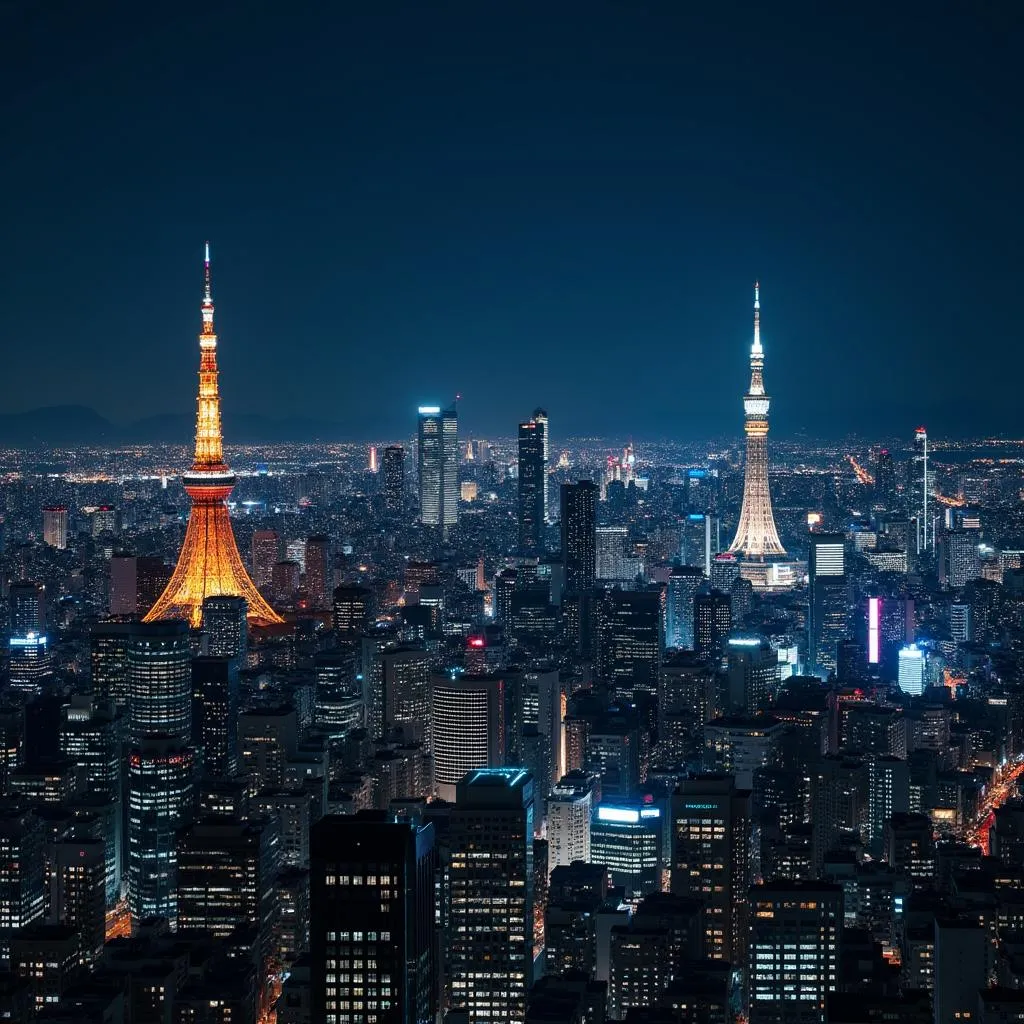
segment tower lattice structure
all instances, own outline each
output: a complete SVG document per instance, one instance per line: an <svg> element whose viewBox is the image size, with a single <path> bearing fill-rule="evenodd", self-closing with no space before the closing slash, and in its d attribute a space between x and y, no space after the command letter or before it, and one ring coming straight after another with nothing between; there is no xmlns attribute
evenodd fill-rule
<svg viewBox="0 0 1024 1024"><path fill-rule="evenodd" d="M746 446L746 459L743 500L736 536L729 548L730 552L741 552L745 558L760 560L770 556L784 556L786 552L781 543L774 521L769 487L767 446L769 398L765 391L763 379L764 354L760 338L759 282L755 282L754 315L754 338L750 355L751 379L749 390L744 398Z"/></svg>
<svg viewBox="0 0 1024 1024"><path fill-rule="evenodd" d="M203 602L206 597L223 595L242 596L247 600L249 622L258 624L281 623L282 619L263 598L247 572L239 553L230 520L227 501L236 481L223 456L220 404L209 249L208 243L205 250L202 331L199 337L200 357L195 456L192 466L182 479L192 505L183 545L172 577L162 594L144 618L145 622L168 618L188 619L195 628L201 624Z"/></svg>

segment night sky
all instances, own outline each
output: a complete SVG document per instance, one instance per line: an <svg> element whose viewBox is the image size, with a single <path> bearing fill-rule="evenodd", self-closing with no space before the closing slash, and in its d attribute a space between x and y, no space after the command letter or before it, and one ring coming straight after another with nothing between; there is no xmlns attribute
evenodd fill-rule
<svg viewBox="0 0 1024 1024"><path fill-rule="evenodd" d="M90 406L115 421L194 410L203 239L211 239L227 436L233 412L335 421L353 438L410 434L417 404L462 394L463 434L507 434L539 404L548 408L554 435L586 433L681 438L741 432L754 277L761 278L766 371L775 435L908 434L921 421L935 434L1024 433L1018 395L1024 377L1022 163L1024 5L1006 2L955 5L650 3L354 1L119 3L0 0L1 413L67 402Z"/></svg>

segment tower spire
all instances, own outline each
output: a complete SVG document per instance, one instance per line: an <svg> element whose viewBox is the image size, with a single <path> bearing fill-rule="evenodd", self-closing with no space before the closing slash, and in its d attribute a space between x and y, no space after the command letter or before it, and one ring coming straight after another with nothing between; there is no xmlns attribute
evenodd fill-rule
<svg viewBox="0 0 1024 1024"><path fill-rule="evenodd" d="M218 370L216 355L217 337L214 328L214 306L212 298L211 272L209 242L206 241L204 261L204 291L201 309L202 315L202 329L199 336L200 358L195 454L193 472L207 472L226 473L228 469L223 459Z"/></svg>
<svg viewBox="0 0 1024 1024"><path fill-rule="evenodd" d="M750 356L751 378L749 390L744 397L744 429L747 441L743 499L737 532L729 550L742 553L748 559L764 560L766 556L781 556L785 554L774 523L769 487L767 447L769 397L765 391L763 377L764 354L760 338L760 318L759 281L754 285L754 336Z"/></svg>

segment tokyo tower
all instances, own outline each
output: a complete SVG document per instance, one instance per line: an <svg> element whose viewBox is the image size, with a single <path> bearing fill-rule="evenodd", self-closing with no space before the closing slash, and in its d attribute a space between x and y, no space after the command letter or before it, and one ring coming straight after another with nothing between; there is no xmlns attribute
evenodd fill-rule
<svg viewBox="0 0 1024 1024"><path fill-rule="evenodd" d="M764 355L760 337L759 282L755 282L754 311L754 338L750 355L751 379L749 390L744 398L746 446L746 461L743 499L737 533L728 551L742 553L745 558L763 561L766 556L785 556L785 551L780 541L774 521L769 488L767 446L769 398L764 389L763 376Z"/></svg>
<svg viewBox="0 0 1024 1024"><path fill-rule="evenodd" d="M182 478L192 505L183 545L173 574L165 590L144 618L146 622L168 618L188 619L194 628L201 625L203 600L209 596L227 595L244 597L248 603L248 619L253 624L279 623L283 620L262 597L244 567L235 540L226 502L237 480L223 459L218 372L216 357L217 337L214 331L214 307L212 297L209 246L207 242L205 250L202 332L199 336L200 358L195 454L191 469Z"/></svg>

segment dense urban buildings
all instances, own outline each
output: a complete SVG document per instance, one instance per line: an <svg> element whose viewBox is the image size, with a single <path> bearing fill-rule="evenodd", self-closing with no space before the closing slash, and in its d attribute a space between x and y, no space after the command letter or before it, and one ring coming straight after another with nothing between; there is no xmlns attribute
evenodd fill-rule
<svg viewBox="0 0 1024 1024"><path fill-rule="evenodd" d="M1014 1020L1022 972L1017 879L1024 864L1024 713L1018 652L1024 648L1024 475L1012 444L929 440L927 468L920 434L840 447L812 441L778 446L769 475L758 292L744 439L648 443L569 438L553 453L543 410L497 437L459 436L455 408L411 407L405 443L266 445L222 456L210 285L207 275L195 465L178 479L156 471L181 459L180 449L80 451L73 470L53 473L30 452L1 452L3 661L0 700L0 1007L37 1019L303 1024L622 1021L632 1024L861 1024Z"/></svg>

